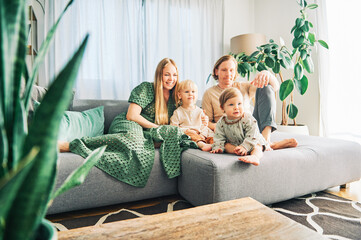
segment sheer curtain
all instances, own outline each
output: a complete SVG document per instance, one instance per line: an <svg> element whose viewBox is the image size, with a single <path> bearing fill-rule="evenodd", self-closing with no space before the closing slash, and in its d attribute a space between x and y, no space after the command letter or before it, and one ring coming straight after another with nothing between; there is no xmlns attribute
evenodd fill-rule
<svg viewBox="0 0 361 240"><path fill-rule="evenodd" d="M223 46L223 0L169 0L79 0L74 2L62 20L56 35L54 49L50 52L47 70L47 77L61 69L84 37L86 33L90 33L90 38L75 87L77 99L128 99L131 90L142 81L153 81L156 66L160 60L166 57L174 59L178 66L180 73L180 79L191 79L196 82L199 88L199 96L204 93L207 77L211 71L214 63L222 54ZM69 0L58 0L48 2L47 11L48 24L55 21Z"/></svg>
<svg viewBox="0 0 361 240"><path fill-rule="evenodd" d="M360 92L361 86L360 68L361 64L361 59L357 56L361 56L361 49L358 47L361 39L361 29L355 26L355 23L359 22L359 11L361 4L360 0L349 0L342 4L335 0L319 1L326 9L328 26L324 25L328 30L328 43L330 47L329 54L329 73L328 78L321 78L321 82L320 87L321 93L327 93L321 96L321 104L326 103L322 106L322 110L326 113L325 118L325 132L327 136L335 137L353 140L357 141L361 143L361 129L360 125L361 111L359 105L361 102L361 96ZM324 66L321 58L320 65L321 70Z"/></svg>
<svg viewBox="0 0 361 240"><path fill-rule="evenodd" d="M169 1L159 0L145 0L145 37L146 41L145 56L145 62L146 76L153 77L157 63L164 57L171 57L177 64L181 80L186 79L191 79L198 85L199 96L202 96L206 88L206 80L212 69L215 62L223 54L223 1L219 0L173 0Z"/></svg>
<svg viewBox="0 0 361 240"><path fill-rule="evenodd" d="M133 88L141 82L144 77L141 64L142 60L142 3L141 1L117 0L80 0L73 3L62 20L57 32L55 39L53 52L50 53L50 66L48 66L48 73L54 72L58 72L72 55L86 34L89 33L90 37L86 51L84 56L75 87L76 93L76 98L85 99L127 99L129 96L129 89ZM50 22L57 18L69 0L57 0L52 2L49 6L49 14Z"/></svg>

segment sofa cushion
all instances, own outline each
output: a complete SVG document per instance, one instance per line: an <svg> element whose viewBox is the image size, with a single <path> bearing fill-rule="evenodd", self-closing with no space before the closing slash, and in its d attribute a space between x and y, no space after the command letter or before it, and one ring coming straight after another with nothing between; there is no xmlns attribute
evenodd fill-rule
<svg viewBox="0 0 361 240"><path fill-rule="evenodd" d="M80 112L66 111L61 121L60 126L58 140L67 141L69 142L77 138L80 138L85 136L92 137L103 135L104 129L104 116L103 105L98 107Z"/></svg>

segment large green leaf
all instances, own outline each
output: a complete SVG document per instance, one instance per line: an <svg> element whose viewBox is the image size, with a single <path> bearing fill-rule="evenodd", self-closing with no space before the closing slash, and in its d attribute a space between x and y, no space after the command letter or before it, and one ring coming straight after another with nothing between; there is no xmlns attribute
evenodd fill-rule
<svg viewBox="0 0 361 240"><path fill-rule="evenodd" d="M308 73L313 73L314 71L314 66L311 56L308 56L304 59L306 60L301 60L301 62L304 67Z"/></svg>
<svg viewBox="0 0 361 240"><path fill-rule="evenodd" d="M299 63L297 63L294 68L294 71L295 79L300 80L303 76L303 68L301 64Z"/></svg>
<svg viewBox="0 0 361 240"><path fill-rule="evenodd" d="M60 121L64 112L67 107L72 94L72 89L88 39L88 35L75 54L58 76L49 89L35 115L24 145L23 155L26 155L35 146L40 146L40 151L30 171L22 185L11 209L11 214L7 217L6 239L29 239L41 221L45 214L47 205L54 186L56 171L57 147L57 138Z"/></svg>
<svg viewBox="0 0 361 240"><path fill-rule="evenodd" d="M39 148L33 148L28 155L22 160L18 163L17 168L9 171L4 177L0 179L0 216L1 222L5 222L6 217L9 211L13 201L24 179L28 173L35 158L39 152ZM5 226L1 224L0 227L0 239L3 239L5 230Z"/></svg>
<svg viewBox="0 0 361 240"><path fill-rule="evenodd" d="M304 36L299 36L301 37L295 38L293 39L292 44L293 48L297 48L304 42L305 38Z"/></svg>
<svg viewBox="0 0 361 240"><path fill-rule="evenodd" d="M281 101L285 100L293 90L294 89L294 85L293 81L289 79L289 80L284 81L281 85L280 88L279 92L279 96Z"/></svg>
<svg viewBox="0 0 361 240"><path fill-rule="evenodd" d="M302 75L304 76L300 79L302 80L296 80L294 81L296 88L301 95L302 95L307 91L308 87L308 77L307 79L306 75Z"/></svg>
<svg viewBox="0 0 361 240"><path fill-rule="evenodd" d="M275 62L275 64L273 68L272 69L275 74L278 74L280 71L280 63L279 62Z"/></svg>
<svg viewBox="0 0 361 240"><path fill-rule="evenodd" d="M63 184L53 195L51 199L53 200L55 198L61 194L74 187L82 184L91 169L97 162L105 151L106 145L95 150L87 157L82 165L71 173L67 178Z"/></svg>
<svg viewBox="0 0 361 240"><path fill-rule="evenodd" d="M292 119L296 118L296 117L298 113L298 108L292 103L291 103L287 106L287 110L286 110L290 119Z"/></svg>
<svg viewBox="0 0 361 240"><path fill-rule="evenodd" d="M267 67L272 68L275 66L275 62L273 58L271 56L267 56L269 57L266 57L265 62Z"/></svg>
<svg viewBox="0 0 361 240"><path fill-rule="evenodd" d="M43 42L38 52L38 54L33 65L33 69L29 80L27 81L25 90L24 94L24 98L25 104L24 102L25 109L28 109L32 89L33 85L38 73L38 70L42 63L49 49L50 45L60 21L67 10L73 2L73 0L70 0L63 11L60 15L56 22L52 27L48 33L45 40Z"/></svg>

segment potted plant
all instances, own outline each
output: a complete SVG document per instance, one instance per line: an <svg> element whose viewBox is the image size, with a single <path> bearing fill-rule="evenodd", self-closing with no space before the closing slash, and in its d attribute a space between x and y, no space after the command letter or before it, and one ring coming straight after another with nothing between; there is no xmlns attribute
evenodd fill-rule
<svg viewBox="0 0 361 240"><path fill-rule="evenodd" d="M292 50L287 48L282 38L280 38L280 45L276 44L272 39L266 44L257 47L257 51L254 52L249 56L244 53L232 54L236 59L238 63L238 72L243 77L249 77L251 72L266 70L271 70L280 77L281 83L279 93L279 97L282 102L282 118L281 125L288 125L288 118L293 119L293 125L296 125L296 117L298 113L298 109L294 102L293 94L295 90L302 95L306 93L308 86L308 79L305 73L307 72L311 74L314 72L314 65L311 57L312 49L315 45L317 43L328 49L328 46L326 42L322 40L317 40L314 32L312 32L313 25L308 19L307 11L318 8L318 4L309 4L304 0L299 0L297 1L301 8L300 10L301 16L295 20L295 24L291 30L291 35L293 33ZM285 80L282 74L281 68L286 69L293 69L293 78ZM289 103L287 105L287 99L289 99Z"/></svg>
<svg viewBox="0 0 361 240"><path fill-rule="evenodd" d="M60 121L72 95L72 87L76 77L88 38L87 36L73 56L55 79L37 110L28 130L27 113L27 108L29 104L32 87L39 67L43 61L60 19L73 1L70 1L58 20L49 32L39 51L30 76L28 73L25 61L27 34L26 18L27 0L0 0L0 86L0 162L0 239L54 239L52 235L53 229L44 219L48 205L54 197L76 185L81 184L90 169L100 157L106 147L95 150L80 168L74 171L61 188L53 193L56 176L57 154L57 138ZM26 86L24 94L19 93L22 79L26 80Z"/></svg>

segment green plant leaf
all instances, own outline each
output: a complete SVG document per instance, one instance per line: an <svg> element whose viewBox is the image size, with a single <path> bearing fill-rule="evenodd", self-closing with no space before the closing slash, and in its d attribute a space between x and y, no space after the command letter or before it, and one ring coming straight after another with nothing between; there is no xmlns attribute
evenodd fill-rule
<svg viewBox="0 0 361 240"><path fill-rule="evenodd" d="M249 58L253 58L257 56L260 52L261 51L256 51L252 53L249 57Z"/></svg>
<svg viewBox="0 0 361 240"><path fill-rule="evenodd" d="M74 187L82 184L91 169L97 162L100 159L104 152L107 146L103 146L95 150L87 157L82 165L71 173L67 178L62 185L53 195L51 199L53 200L55 198L61 194Z"/></svg>
<svg viewBox="0 0 361 240"><path fill-rule="evenodd" d="M298 108L292 103L290 103L287 107L286 111L287 111L289 118L292 119L296 118L296 117L298 113Z"/></svg>
<svg viewBox="0 0 361 240"><path fill-rule="evenodd" d="M294 32L294 36L295 38L299 38L302 34L303 33L303 29L301 28L296 28L296 30Z"/></svg>
<svg viewBox="0 0 361 240"><path fill-rule="evenodd" d="M257 59L256 62L259 63L262 61L264 56L262 55L264 54L260 54Z"/></svg>
<svg viewBox="0 0 361 240"><path fill-rule="evenodd" d="M303 68L301 64L299 63L297 63L294 68L294 72L295 78L296 80L300 80L303 76Z"/></svg>
<svg viewBox="0 0 361 240"><path fill-rule="evenodd" d="M9 211L13 201L24 179L28 173L35 158L39 152L39 148L33 148L28 155L17 164L17 168L10 170L4 177L0 179L0 218L5 219ZM1 240L4 234L4 230L0 225L0 238Z"/></svg>
<svg viewBox="0 0 361 240"><path fill-rule="evenodd" d="M293 48L297 48L304 42L305 38L304 36L300 36L299 38L294 38L292 42L292 44Z"/></svg>
<svg viewBox="0 0 361 240"><path fill-rule="evenodd" d="M300 52L300 56L303 61L307 56L307 51L304 49L303 48Z"/></svg>
<svg viewBox="0 0 361 240"><path fill-rule="evenodd" d="M311 4L306 7L309 9L315 9L319 6L316 4Z"/></svg>
<svg viewBox="0 0 361 240"><path fill-rule="evenodd" d="M308 32L309 30L309 26L308 21L305 21L305 23L301 28L303 32Z"/></svg>
<svg viewBox="0 0 361 240"><path fill-rule="evenodd" d="M314 66L311 56L308 56L304 59L306 60L301 60L301 62L304 67L308 73L313 73L314 71Z"/></svg>
<svg viewBox="0 0 361 240"><path fill-rule="evenodd" d="M6 220L7 226L6 239L29 239L45 215L48 202L54 186L56 171L57 147L57 138L60 121L72 95L72 89L88 39L88 35L82 43L78 50L57 77L50 87L41 104L35 113L34 118L24 145L23 156L27 155L30 150L35 146L40 146L40 151L29 173L26 177L14 201L11 212Z"/></svg>
<svg viewBox="0 0 361 240"><path fill-rule="evenodd" d="M319 44L324 47L324 48L329 49L329 48L328 44L324 41L322 40L318 40Z"/></svg>
<svg viewBox="0 0 361 240"><path fill-rule="evenodd" d="M209 81L211 76L213 75L211 74L210 73L208 77L207 78L206 83L207 85Z"/></svg>
<svg viewBox="0 0 361 240"><path fill-rule="evenodd" d="M252 68L250 64L246 62L244 62L243 65L245 69L247 72L251 72L252 70Z"/></svg>
<svg viewBox="0 0 361 240"><path fill-rule="evenodd" d="M272 71L276 74L278 74L280 71L280 63L279 62L275 62L275 64L273 68L272 67Z"/></svg>
<svg viewBox="0 0 361 240"><path fill-rule="evenodd" d="M263 63L259 63L257 67L257 71L260 71L258 72L265 70L267 70L267 68Z"/></svg>
<svg viewBox="0 0 361 240"><path fill-rule="evenodd" d="M60 15L56 22L52 27L47 34L46 38L43 42L38 52L37 57L36 57L33 65L33 69L29 80L27 81L25 90L24 95L24 105L26 110L28 109L29 103L31 97L31 93L34 82L37 76L39 67L41 66L48 51L57 28L62 18L67 10L73 2L75 0L70 0Z"/></svg>
<svg viewBox="0 0 361 240"><path fill-rule="evenodd" d="M266 57L265 62L266 66L270 68L273 68L275 66L275 62L273 58L269 57Z"/></svg>
<svg viewBox="0 0 361 240"><path fill-rule="evenodd" d="M284 81L281 85L280 88L279 92L279 96L281 101L285 100L288 96L293 90L294 89L294 85L293 81L289 79L289 80Z"/></svg>
<svg viewBox="0 0 361 240"><path fill-rule="evenodd" d="M315 38L315 34L314 33L310 33L308 34L308 38L310 41L311 45L313 45L315 43L316 39Z"/></svg>
<svg viewBox="0 0 361 240"><path fill-rule="evenodd" d="M304 76L300 79L302 80L294 80L294 81L296 88L301 95L302 95L307 91L308 87L308 77L307 79L306 75L302 75Z"/></svg>

